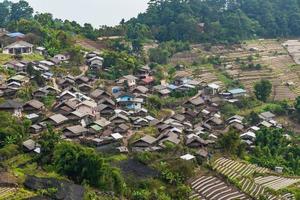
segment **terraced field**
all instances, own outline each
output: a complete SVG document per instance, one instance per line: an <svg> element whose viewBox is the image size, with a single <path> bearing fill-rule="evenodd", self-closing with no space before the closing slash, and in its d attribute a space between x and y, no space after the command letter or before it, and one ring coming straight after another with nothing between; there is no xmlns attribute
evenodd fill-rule
<svg viewBox="0 0 300 200"><path fill-rule="evenodd" d="M267 187L274 190L279 190L287 187L296 183L300 182L300 178L288 178L276 176L272 176L262 177L261 176L254 179L255 183L259 184L265 187Z"/></svg>
<svg viewBox="0 0 300 200"><path fill-rule="evenodd" d="M294 196L292 194L288 193L281 196L276 196L270 193L267 189L279 190L287 187L300 181L300 178L287 178L276 176L261 176L254 179L250 177L255 174L253 173L258 173L263 174L270 173L270 170L251 164L247 164L228 159L224 158L220 158L215 161L212 164L213 169L219 173L225 176L229 179L238 182L241 190L253 198L258 200L262 196L264 196L271 200L275 199L278 200L294 200Z"/></svg>
<svg viewBox="0 0 300 200"><path fill-rule="evenodd" d="M295 100L296 96L300 96L300 66L290 68L296 64L293 58L281 42L274 39L267 39L263 40L257 40L249 41L240 46L231 46L230 48L222 46L214 46L208 51L201 45L192 45L192 52L185 52L177 54L171 60L172 65L184 63L190 65L195 61L197 62L202 55L217 55L221 57L225 66L231 66L225 69L226 72L231 75L232 79L240 81L249 92L253 91L253 85L262 79L268 79L273 84L273 92L271 98L276 101L287 100ZM194 70L192 74L197 79L208 83L222 81L218 75L217 70L212 68L213 69ZM241 70L241 64L236 63L236 59L247 62L250 55L254 58L253 63L256 64L260 64L264 67L259 70Z"/></svg>
<svg viewBox="0 0 300 200"><path fill-rule="evenodd" d="M256 180L254 183L252 179L246 178L242 178L242 179L240 182L241 186L241 190L248 194L252 197L256 199L259 199L259 197L264 196L266 196L268 200L295 200L295 198L293 194L289 193L287 193L281 196L277 196L273 195L266 191L266 186L256 182Z"/></svg>
<svg viewBox="0 0 300 200"><path fill-rule="evenodd" d="M198 70L194 70L193 73L194 78L197 80L208 83L216 82L220 82L217 76L214 69L196 69ZM222 83L218 83L220 84Z"/></svg>
<svg viewBox="0 0 300 200"><path fill-rule="evenodd" d="M190 195L190 199L195 200L229 200L240 199L238 200L250 199L247 195L228 185L224 182L218 178L213 176L202 176L198 178L197 178L191 182L192 194Z"/></svg>
<svg viewBox="0 0 300 200"><path fill-rule="evenodd" d="M212 165L214 170L215 170L231 179L236 179L240 178L244 176L249 176L256 172L259 173L266 173L270 171L266 168L258 167L256 165L250 164L246 164L228 159L222 157L222 158L217 159Z"/></svg>
<svg viewBox="0 0 300 200"><path fill-rule="evenodd" d="M232 65L231 69L227 69L227 72L232 75L233 78L239 80L245 87L248 91L252 91L254 84L258 81L262 79L267 79L272 82L273 88L273 93L272 98L279 101L282 100L294 100L300 93L300 68L296 68L292 69L290 66L296 65L293 59L288 53L281 43L275 40L262 40L260 41L255 41L248 43L243 46L244 51L240 52L224 54L226 57L227 64ZM247 57L251 55L254 56L257 54L260 56L254 60L255 64L260 64L265 67L260 70L242 70L239 64L235 63L235 58L243 59L247 60ZM293 83L292 87L288 87L286 83ZM248 50L255 47L256 51L250 51Z"/></svg>
<svg viewBox="0 0 300 200"><path fill-rule="evenodd" d="M0 200L6 200L14 195L17 190L17 188L13 187L0 187Z"/></svg>

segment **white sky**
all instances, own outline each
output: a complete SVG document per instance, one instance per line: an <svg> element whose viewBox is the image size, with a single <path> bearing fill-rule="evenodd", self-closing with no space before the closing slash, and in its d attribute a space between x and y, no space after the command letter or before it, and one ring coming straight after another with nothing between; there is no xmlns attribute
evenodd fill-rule
<svg viewBox="0 0 300 200"><path fill-rule="evenodd" d="M74 20L81 24L86 23L90 23L96 27L96 28L100 25L114 25L118 24L123 17L127 20L138 15L138 13L144 12L146 9L148 0L27 0L36 12L47 12L52 13L55 18Z"/></svg>

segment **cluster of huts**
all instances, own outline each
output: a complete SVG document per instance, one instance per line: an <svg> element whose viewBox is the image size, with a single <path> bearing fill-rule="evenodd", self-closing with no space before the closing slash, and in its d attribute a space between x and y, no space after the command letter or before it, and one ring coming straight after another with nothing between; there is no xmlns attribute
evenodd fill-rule
<svg viewBox="0 0 300 200"><path fill-rule="evenodd" d="M104 86L97 86L97 80L84 74L76 77L69 75L55 77L51 72L51 68L69 60L68 55L57 55L52 58L44 61L31 62L17 61L13 60L5 64L4 67L15 69L17 75L1 80L0 95L6 99L0 106L0 111L8 111L19 117L25 118L32 121L30 129L33 138L37 136L50 125L60 131L62 139L68 140L96 147L102 150L113 150L121 152L136 151L160 151L172 144L176 145L180 144L195 149L201 157L209 156L209 147L214 145L217 139L230 127L234 128L241 132L241 137L247 144L252 145L255 138L255 131L259 130L260 126L281 126L274 119L274 114L267 112L260 115L262 120L257 126L249 127L245 124L242 116L233 116L225 120L219 109L223 102L235 103L240 98L246 96L247 92L240 88L225 91L219 83L206 83L190 77L176 77L172 83L164 83L158 84L155 79L153 70L147 65L140 68L136 73L124 76ZM195 96L186 98L175 105L170 105L171 111L168 116L161 118L156 117L148 109L149 97L155 95L162 99L167 98L175 92L184 93L191 90L198 91ZM48 81L46 86L39 88L32 92L32 99L26 102L21 102L15 99L17 91L21 89L33 78L25 72L30 65L35 70L40 71L43 77ZM87 52L85 58L90 71L102 70L103 59L98 52ZM52 105L46 108L43 102L49 97L53 97L54 101ZM32 138L26 145L31 150L36 150L36 145ZM144 130L150 127L155 130L153 134L145 134ZM8 34L4 37L22 37L20 33ZM17 50L11 50L4 47L4 51L12 54ZM43 48L37 48L42 53L46 50ZM20 43L21 39L15 42ZM139 136L135 137L137 132Z"/></svg>

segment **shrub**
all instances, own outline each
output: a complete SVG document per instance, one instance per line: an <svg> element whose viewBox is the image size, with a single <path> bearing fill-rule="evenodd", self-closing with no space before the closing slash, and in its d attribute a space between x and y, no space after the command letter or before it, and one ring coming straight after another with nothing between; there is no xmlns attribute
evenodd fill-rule
<svg viewBox="0 0 300 200"><path fill-rule="evenodd" d="M233 115L237 112L237 107L230 103L225 103L221 108L221 112L225 117L229 117Z"/></svg>
<svg viewBox="0 0 300 200"><path fill-rule="evenodd" d="M3 160L11 158L15 156L19 153L18 148L18 146L13 144L9 144L0 149L0 160Z"/></svg>
<svg viewBox="0 0 300 200"><path fill-rule="evenodd" d="M107 164L105 159L93 149L89 148L85 148L77 144L63 142L56 145L53 158L53 163L56 169L59 173L67 176L74 181L78 183L87 183L92 186L99 187L104 190L110 191L112 190L119 194L123 194L123 179L120 173L117 169L111 167Z"/></svg>
<svg viewBox="0 0 300 200"><path fill-rule="evenodd" d="M191 161L187 161L179 159L175 159L177 160L174 160L166 162L161 162L159 166L158 167L161 172L161 178L168 183L172 185L176 185L177 186L182 184L187 180L194 175L194 170L195 164Z"/></svg>

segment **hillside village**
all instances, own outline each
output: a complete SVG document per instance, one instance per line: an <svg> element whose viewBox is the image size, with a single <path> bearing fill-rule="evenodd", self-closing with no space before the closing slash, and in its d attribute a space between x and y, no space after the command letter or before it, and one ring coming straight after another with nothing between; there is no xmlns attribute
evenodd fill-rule
<svg viewBox="0 0 300 200"><path fill-rule="evenodd" d="M299 139L300 93L299 40L254 39L233 45L173 42L160 43L154 40L145 42L143 48L138 48L123 37L100 37L93 40L82 37L73 39L78 43L60 51L37 42L37 34L33 32L22 32L20 26L14 30L6 28L0 29L0 181L0 199L75 199L121 199L146 200L150 199L233 200L241 199L296 200L300 197L300 164ZM69 36L58 33L66 44ZM164 58L164 52L168 50L173 52Z"/></svg>
<svg viewBox="0 0 300 200"><path fill-rule="evenodd" d="M257 131L266 128L285 128L282 124L276 120L276 114L269 111L259 113L259 121L251 126L244 122L245 117L237 114L225 117L221 111L221 106L225 103L234 104L250 95L250 91L240 88L227 89L221 81L210 82L188 76L176 76L173 82L155 82L154 71L147 65L143 66L134 74L129 74L114 81L110 81L97 85L97 79L86 75L84 72L78 76L66 75L54 75L52 68L68 61L69 55L59 54L49 59L29 62L21 60L11 60L3 64L5 69L15 71L15 75L2 78L1 95L4 100L0 105L0 111L8 112L17 117L30 120L32 125L28 128L31 135L29 139L23 142L24 152L38 154L42 151L41 145L37 143L40 134L50 125L61 132L61 139L93 147L102 152L113 152L117 154L130 154L136 152L159 152L176 145L181 145L189 150L175 156L179 159L188 161L196 159L211 162L217 172L231 179L241 180L242 188L242 193L232 189L219 179L210 176L199 178L191 183L193 193L190 197L196 197L212 199L220 199L225 194L224 199L232 199L239 198L246 199L258 197L264 193L264 188L272 188L272 185L283 185L276 190L298 183L299 179L280 178L281 166L270 170L257 168L258 172L273 175L264 177L263 184L251 181L249 186L244 178L255 172L256 167L227 160L213 161L218 139L230 129L236 130L249 150L253 147ZM3 53L11 55L35 54L46 55L46 49L42 47L33 48L33 45L22 40L25 35L21 33L6 33L0 40L7 38L16 41L4 47ZM47 84L33 91L29 100L24 102L16 97L17 92L27 87L33 77L28 73L28 66L41 73ZM156 104L153 94L162 100L176 94L194 94L189 97L165 107L167 108L163 116L156 116L147 108L162 109L161 105ZM102 64L101 52L84 52L86 65L91 72L105 69ZM46 97L53 97L53 102L47 106L43 103ZM280 197L284 199L293 199L292 195L288 193ZM226 167L238 165L228 171ZM202 179L208 181L202 182L202 188L199 184ZM269 199L277 198L270 194ZM150 135L146 129L151 129ZM215 187L209 186L212 182ZM214 191L219 191L214 196Z"/></svg>

